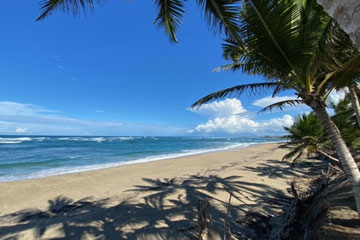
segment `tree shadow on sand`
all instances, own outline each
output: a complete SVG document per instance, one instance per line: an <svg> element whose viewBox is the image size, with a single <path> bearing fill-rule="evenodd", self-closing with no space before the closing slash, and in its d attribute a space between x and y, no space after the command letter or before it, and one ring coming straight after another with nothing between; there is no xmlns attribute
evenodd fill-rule
<svg viewBox="0 0 360 240"><path fill-rule="evenodd" d="M250 210L255 207L257 213L266 218L275 216L290 199L282 192L272 188L267 185L242 181L240 177L234 176L223 178L211 174L211 176L191 176L184 179L177 178L167 179L152 179L144 178L144 185L138 185L127 191L142 197L142 201L135 201L131 198L124 200L115 206L113 201L106 199L97 202L89 198L75 201L63 196L59 196L55 199L49 201L49 206L46 211L36 210L26 210L0 217L1 226L0 233L0 239L16 239L20 236L36 239L42 239L50 237L53 239L81 239L85 238L96 239L198 239L201 229L199 222L202 206L206 205L206 216L205 223L210 239L223 239L225 234L227 240L230 235L235 238L246 239L260 239L265 236L259 236L259 224L254 223L254 213ZM260 217L259 221L265 220Z"/></svg>
<svg viewBox="0 0 360 240"><path fill-rule="evenodd" d="M269 160L265 163L260 164L256 167L250 167L246 166L243 168L252 172L257 172L260 177L278 178L291 177L297 177L303 174L310 175L317 175L318 173L317 169L321 168L325 164L321 161L316 159L312 159L307 161L297 163L293 168L292 163L287 161L273 160Z"/></svg>
<svg viewBox="0 0 360 240"><path fill-rule="evenodd" d="M319 239L327 239L331 240L340 239L360 239L360 224L356 209L356 205L352 188L348 181L340 182L344 179L340 179L336 184L341 185L341 187L336 188L334 183L330 183L330 188L335 188L324 200L322 204L326 206L326 215L322 215L321 225L316 229Z"/></svg>

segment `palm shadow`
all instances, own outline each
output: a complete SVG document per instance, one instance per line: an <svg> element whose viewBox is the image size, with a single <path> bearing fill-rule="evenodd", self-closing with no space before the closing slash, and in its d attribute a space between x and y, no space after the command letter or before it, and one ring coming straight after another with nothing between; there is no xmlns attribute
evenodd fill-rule
<svg viewBox="0 0 360 240"><path fill-rule="evenodd" d="M360 239L360 223L358 217L356 208L356 204L352 188L349 182L346 182L346 184L342 184L341 180L335 183L343 186L332 192L326 198L324 202L325 205L328 206L327 211L328 211L326 216L323 216L323 220L321 228L318 231L319 236L324 237L330 240L343 238L344 239Z"/></svg>
<svg viewBox="0 0 360 240"><path fill-rule="evenodd" d="M26 210L0 217L3 223L0 232L0 238L9 239L16 239L24 234L32 234L32 238L39 239L51 237L53 239L80 239L84 238L105 239L197 239L199 234L199 210L204 203L208 203L206 224L213 239L220 238L230 234L238 238L266 239L265 233L260 231L257 223L248 219L254 214L250 208L262 209L259 214L266 218L276 215L281 208L291 200L284 193L265 184L242 181L241 177L233 176L222 178L216 175L204 176L194 176L183 179L179 178L165 179L153 179L143 178L144 185L137 185L128 191L142 197L142 201L135 201L131 198L124 200L116 205L108 199L97 201L88 198L77 201L61 196L49 201L48 210ZM259 221L265 221L260 216Z"/></svg>
<svg viewBox="0 0 360 240"><path fill-rule="evenodd" d="M246 166L243 168L252 172L257 172L259 176L273 178L280 178L297 177L302 174L311 175L317 175L319 171L317 170L322 168L325 162L314 159L310 162L311 161L298 162L293 168L291 162L285 161L273 160L269 160L265 163L260 164L256 167L250 167Z"/></svg>

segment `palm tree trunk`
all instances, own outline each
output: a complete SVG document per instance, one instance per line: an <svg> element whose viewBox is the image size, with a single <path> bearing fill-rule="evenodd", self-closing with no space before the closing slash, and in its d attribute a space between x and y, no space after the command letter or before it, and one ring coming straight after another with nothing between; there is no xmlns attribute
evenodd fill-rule
<svg viewBox="0 0 360 240"><path fill-rule="evenodd" d="M360 51L360 21L357 10L360 6L359 1L357 0L317 0L318 3L322 5L327 12L339 23L342 28L350 37Z"/></svg>
<svg viewBox="0 0 360 240"><path fill-rule="evenodd" d="M356 116L358 126L360 127L360 104L357 92L354 85L351 85L348 87L351 99L352 105L354 109Z"/></svg>
<svg viewBox="0 0 360 240"><path fill-rule="evenodd" d="M325 108L325 103L318 101L312 101L311 106L314 111L320 119L323 124L325 128L326 132L330 138L331 141L335 148L340 161L342 165L344 171L350 181L352 185L358 214L360 218L360 172L354 159L351 154L342 137L339 130L331 119L327 112Z"/></svg>

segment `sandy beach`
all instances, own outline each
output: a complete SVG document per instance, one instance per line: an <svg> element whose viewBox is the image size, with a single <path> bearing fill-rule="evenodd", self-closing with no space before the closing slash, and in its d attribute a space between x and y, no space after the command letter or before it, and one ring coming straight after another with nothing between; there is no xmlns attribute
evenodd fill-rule
<svg viewBox="0 0 360 240"><path fill-rule="evenodd" d="M224 219L231 218L234 222L244 220L249 212L260 212L270 216L276 216L280 211L272 201L287 196L288 183L297 173L289 170L289 163L280 160L287 150L278 148L279 144L273 143L250 146L246 148L151 162L93 171L28 180L0 183L0 239L12 237L24 239L45 239L49 238L64 239L185 239L194 233L198 215L198 211L202 204L208 204L213 239L221 235Z"/></svg>

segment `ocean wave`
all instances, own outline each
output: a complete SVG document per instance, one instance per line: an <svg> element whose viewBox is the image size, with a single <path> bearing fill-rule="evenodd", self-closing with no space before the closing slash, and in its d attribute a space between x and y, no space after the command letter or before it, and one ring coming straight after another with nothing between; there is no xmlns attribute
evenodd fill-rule
<svg viewBox="0 0 360 240"><path fill-rule="evenodd" d="M61 137L59 138L58 139L58 140L67 141L89 141L89 138L77 137Z"/></svg>
<svg viewBox="0 0 360 240"><path fill-rule="evenodd" d="M58 138L58 140L67 141L84 141L101 142L105 141L107 140L103 137L94 137L90 138L84 137L62 137Z"/></svg>
<svg viewBox="0 0 360 240"><path fill-rule="evenodd" d="M151 156L139 159L123 162L122 165L126 165L139 163L156 161L161 160L178 158L183 157L208 153L215 152L224 151L236 148L244 148L251 145L257 143L237 143L239 144L234 144L229 146L218 148L202 149L186 150L182 150L182 152L178 153L165 154L161 155Z"/></svg>
<svg viewBox="0 0 360 240"><path fill-rule="evenodd" d="M29 137L8 138L6 138L0 137L0 144L16 144L21 143L25 141L32 141L33 139Z"/></svg>
<svg viewBox="0 0 360 240"><path fill-rule="evenodd" d="M59 164L58 166L49 164L32 169L21 167L18 171L9 172L2 169L0 177L0 182L20 180L26 179L47 177L49 176L66 174L89 171L94 170L121 166L133 164L177 158L214 152L225 151L236 148L243 148L251 145L274 142L279 142L282 140L274 141L255 139L246 139L247 142L238 142L224 140L221 144L222 146L219 145L210 147L207 143L202 148L194 149L187 141L182 149L177 148L171 153L158 154L154 153L150 155L151 151L146 151L137 157L129 160L131 151L127 151L124 155L115 155L111 154L107 155L102 153L99 155L91 156L87 154L83 155L77 150L72 149L71 152L66 152L66 157L68 160L59 163L53 159L55 164ZM55 140L74 141L90 141L97 142L110 141L117 139L118 143L121 144L122 139L135 139L132 137L62 137L61 138L56 137ZM22 142L19 140L28 141L33 139L31 138L27 138L0 138L1 141L16 142L14 141ZM86 157L91 157L88 162ZM112 149L112 144L108 146ZM167 151L171 151L170 147ZM105 159L101 159L103 155ZM168 146L165 143L164 147ZM128 159L125 161L124 157ZM82 164L89 164L87 165L80 165ZM28 161L25 157L24 160ZM153 137L149 137L151 140Z"/></svg>
<svg viewBox="0 0 360 240"><path fill-rule="evenodd" d="M145 157L143 158L126 161L115 162L99 164L95 164L86 166L60 167L56 168L52 168L31 173L17 174L11 174L4 176L0 176L0 182L4 182L21 180L47 177L52 176L83 172L89 171L109 168L122 166L141 163L150 162L168 159L172 159L176 158L213 152L224 151L231 149L240 147L243 148L255 143L237 143L239 144L234 144L220 148L203 149L191 150L184 150L179 153L174 153L158 155ZM71 155L70 158L71 159L77 158L79 156L72 157Z"/></svg>
<svg viewBox="0 0 360 240"><path fill-rule="evenodd" d="M134 140L134 137L128 136L130 137L117 137L113 139L125 141ZM141 138L140 136L139 138Z"/></svg>
<svg viewBox="0 0 360 240"><path fill-rule="evenodd" d="M106 139L102 137L98 137L94 138L90 138L90 141L97 142L101 142L106 141Z"/></svg>
<svg viewBox="0 0 360 240"><path fill-rule="evenodd" d="M57 139L59 140L66 141L88 141L95 142L114 141L118 140L123 141L133 140L136 138L132 137L90 137L92 138L86 137L61 137ZM139 138L141 138L140 136Z"/></svg>
<svg viewBox="0 0 360 240"><path fill-rule="evenodd" d="M37 140L37 141L41 142L45 140L48 140L50 138L48 137L37 137L33 138L33 140Z"/></svg>
<svg viewBox="0 0 360 240"><path fill-rule="evenodd" d="M12 141L0 140L0 144L15 144L22 143L22 141Z"/></svg>

